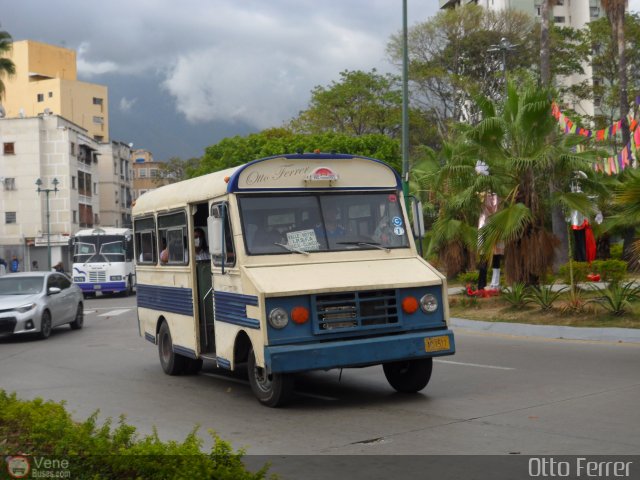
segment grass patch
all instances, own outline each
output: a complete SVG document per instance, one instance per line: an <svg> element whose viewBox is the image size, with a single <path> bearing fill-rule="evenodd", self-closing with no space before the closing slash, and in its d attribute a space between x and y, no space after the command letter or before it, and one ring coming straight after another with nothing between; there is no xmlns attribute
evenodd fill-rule
<svg viewBox="0 0 640 480"><path fill-rule="evenodd" d="M568 293L564 292L554 303L552 308L543 311L539 306L530 305L514 308L501 296L478 298L473 302L469 302L468 297L461 295L450 296L450 315L454 317L493 322L519 323L537 325L547 325L585 327L601 327L640 328L640 302L633 302L627 312L619 317L608 312L601 306L592 302L586 302L577 310L573 308ZM602 294L589 291L581 294L584 301L593 300Z"/></svg>

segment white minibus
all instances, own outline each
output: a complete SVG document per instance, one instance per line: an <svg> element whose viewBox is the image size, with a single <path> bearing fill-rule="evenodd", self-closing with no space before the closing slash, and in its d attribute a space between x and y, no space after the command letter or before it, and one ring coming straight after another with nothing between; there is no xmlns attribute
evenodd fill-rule
<svg viewBox="0 0 640 480"><path fill-rule="evenodd" d="M137 265L137 307L140 334L157 346L162 367L168 375L196 373L206 358L221 368L233 370L246 365L252 390L262 405L280 406L291 398L294 375L299 372L380 365L390 385L399 392L417 392L426 386L431 376L433 357L454 354L454 335L447 326L448 308L445 278L418 254L408 221L399 175L388 165L378 160L354 155L313 153L283 155L255 160L244 165L151 190L138 198L133 209L135 254Z"/></svg>
<svg viewBox="0 0 640 480"><path fill-rule="evenodd" d="M128 295L132 294L136 282L135 265L133 261L133 232L130 228L107 227L80 230L70 240L73 251L72 279L81 288L85 296L93 296L97 293L121 293Z"/></svg>

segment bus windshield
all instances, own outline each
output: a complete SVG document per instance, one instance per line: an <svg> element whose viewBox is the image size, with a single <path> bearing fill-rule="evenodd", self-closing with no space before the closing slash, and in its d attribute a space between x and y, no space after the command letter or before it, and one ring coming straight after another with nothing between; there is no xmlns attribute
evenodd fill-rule
<svg viewBox="0 0 640 480"><path fill-rule="evenodd" d="M76 238L74 253L74 263L99 263L124 262L126 252L124 242L124 237L120 235L95 235L93 236L84 236Z"/></svg>
<svg viewBox="0 0 640 480"><path fill-rule="evenodd" d="M286 254L319 251L340 251L356 249L376 249L405 248L409 246L405 222L399 202L402 198L394 191L375 193L277 195L255 195L239 197L240 210L244 235L248 254Z"/></svg>

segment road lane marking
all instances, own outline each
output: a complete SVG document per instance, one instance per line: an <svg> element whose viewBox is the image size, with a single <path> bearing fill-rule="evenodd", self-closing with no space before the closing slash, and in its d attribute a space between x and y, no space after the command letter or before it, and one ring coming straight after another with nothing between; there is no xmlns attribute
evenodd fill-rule
<svg viewBox="0 0 640 480"><path fill-rule="evenodd" d="M126 309L118 309L109 311L99 315L98 316L102 317L111 316L115 316L120 315L131 310L132 309L128 308Z"/></svg>
<svg viewBox="0 0 640 480"><path fill-rule="evenodd" d="M449 364L474 367L483 368L502 370L515 370L515 368L490 365L471 363L442 360L437 359L433 361L435 362Z"/></svg>
<svg viewBox="0 0 640 480"><path fill-rule="evenodd" d="M96 310L84 310L84 314L89 314L96 313Z"/></svg>

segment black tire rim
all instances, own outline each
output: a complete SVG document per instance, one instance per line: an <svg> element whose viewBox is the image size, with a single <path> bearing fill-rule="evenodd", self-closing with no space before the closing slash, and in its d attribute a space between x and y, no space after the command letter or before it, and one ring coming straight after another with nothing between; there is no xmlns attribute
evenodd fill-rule
<svg viewBox="0 0 640 480"><path fill-rule="evenodd" d="M165 365L169 363L172 352L171 341L169 334L166 332L164 332L161 337L160 343L162 360Z"/></svg>
<svg viewBox="0 0 640 480"><path fill-rule="evenodd" d="M267 393L272 391L273 385L272 379L270 377L263 368L259 367L256 365L253 370L253 375L256 382L256 385L262 392Z"/></svg>

